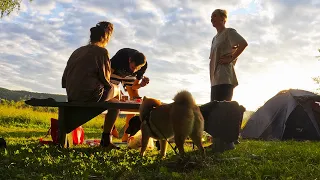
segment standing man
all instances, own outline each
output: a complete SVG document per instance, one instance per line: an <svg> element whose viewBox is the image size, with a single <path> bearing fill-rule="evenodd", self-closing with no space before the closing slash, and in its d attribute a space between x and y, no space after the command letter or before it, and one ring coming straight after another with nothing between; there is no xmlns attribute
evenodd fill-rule
<svg viewBox="0 0 320 180"><path fill-rule="evenodd" d="M238 33L235 29L226 27L225 24L227 20L227 11L222 9L215 9L211 15L211 22L217 33L214 37L211 43L210 60L210 70L211 92L211 101L231 101L233 96L234 87L238 86L238 82L234 67L239 57L248 45L247 41ZM235 149L234 142L224 142L221 137L213 139L214 143L213 145L214 151L222 151L233 149Z"/></svg>
<svg viewBox="0 0 320 180"><path fill-rule="evenodd" d="M138 91L139 88L146 86L149 82L149 78L145 77L144 74L147 68L147 63L146 58L143 53L142 53L137 50L129 48L123 48L118 51L111 59L111 83L119 85L120 81L125 91L127 91L131 100L133 100L140 97ZM135 114L131 114L126 116L126 123L124 132L128 127L129 121ZM124 133L121 141L126 142L128 137L128 133Z"/></svg>

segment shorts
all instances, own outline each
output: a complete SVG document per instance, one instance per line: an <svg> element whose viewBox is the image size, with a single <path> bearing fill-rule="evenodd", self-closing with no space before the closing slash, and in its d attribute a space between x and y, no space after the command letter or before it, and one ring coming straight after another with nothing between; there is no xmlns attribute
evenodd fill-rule
<svg viewBox="0 0 320 180"><path fill-rule="evenodd" d="M98 101L98 102L102 102L109 101L109 100L114 98L115 90L113 86L109 89L104 89L100 98Z"/></svg>
<svg viewBox="0 0 320 180"><path fill-rule="evenodd" d="M111 74L110 82L113 84L118 85L121 83L125 91L126 91L126 88L124 87L128 86L131 87L134 83L136 79L136 77L134 76L128 76L124 78L121 77L117 75L113 74Z"/></svg>
<svg viewBox="0 0 320 180"><path fill-rule="evenodd" d="M211 101L215 101L213 100L220 101L231 101L233 96L233 92L234 86L230 84L220 84L211 87Z"/></svg>

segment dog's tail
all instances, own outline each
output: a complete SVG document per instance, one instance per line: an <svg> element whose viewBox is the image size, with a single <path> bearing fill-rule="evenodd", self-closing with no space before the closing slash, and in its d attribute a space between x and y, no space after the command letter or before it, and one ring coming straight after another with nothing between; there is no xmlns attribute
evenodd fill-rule
<svg viewBox="0 0 320 180"><path fill-rule="evenodd" d="M175 96L173 100L174 100L175 103L184 105L193 106L195 105L195 99L194 101L192 94L188 91L184 90L179 92L175 95Z"/></svg>

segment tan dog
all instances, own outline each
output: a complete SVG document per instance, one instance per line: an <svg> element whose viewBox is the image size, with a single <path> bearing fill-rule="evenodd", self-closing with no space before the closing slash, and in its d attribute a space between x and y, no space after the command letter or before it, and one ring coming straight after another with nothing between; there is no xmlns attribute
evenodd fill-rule
<svg viewBox="0 0 320 180"><path fill-rule="evenodd" d="M204 127L204 120L199 108L196 104L191 94L187 91L180 91L174 98L174 102L169 104L161 105L160 101L155 99L144 97L141 105L139 110L140 112L140 118L142 122L141 126L142 136L142 146L140 154L143 156L145 152L148 142L149 138L151 137L159 140L160 144L160 154L163 158L166 154L167 148L167 140L174 136L175 142L180 154L184 156L184 147L183 147L185 140L188 136L192 139L194 143L203 154L204 156L204 149L202 145L202 138Z"/></svg>

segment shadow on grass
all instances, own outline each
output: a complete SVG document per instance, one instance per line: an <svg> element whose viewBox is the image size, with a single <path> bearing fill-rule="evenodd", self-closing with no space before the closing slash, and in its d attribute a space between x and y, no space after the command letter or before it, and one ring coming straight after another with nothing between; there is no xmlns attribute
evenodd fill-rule
<svg viewBox="0 0 320 180"><path fill-rule="evenodd" d="M14 132L0 132L0 137L7 138L24 138L39 137L43 137L48 133L45 131L41 132L37 131L30 131L26 132L20 131L16 131Z"/></svg>
<svg viewBox="0 0 320 180"><path fill-rule="evenodd" d="M188 152L186 157L183 161L179 160L179 156L174 156L173 151L169 151L166 159L162 160L159 156L159 152L155 150L147 152L146 156L141 157L138 150L127 149L124 145L120 150L113 150L109 151L100 147L92 147L85 145L76 146L68 149L58 147L54 145L41 145L35 141L27 144L9 144L6 151L0 150L0 159L3 159L0 163L0 172L6 172L0 175L0 179L16 177L15 178L23 177L26 178L40 178L38 177L77 179L81 178L90 179L103 179L107 178L120 179L150 179L154 178L159 179L167 178L171 179L172 175L181 176L180 173L187 173L191 171L198 171L212 165L214 161L209 152L205 160L200 155L198 151Z"/></svg>
<svg viewBox="0 0 320 180"><path fill-rule="evenodd" d="M123 147L119 150L114 150L108 151L104 148L82 145L67 149L63 149L56 146L40 145L38 142L26 140L28 141L10 142L6 151L0 148L0 179L111 179L219 179L287 179L312 179L316 179L320 174L317 170L318 164L320 157L318 148L320 143L306 142L280 142L246 141L241 142L235 151L231 151L218 155L214 155L210 149L206 150L207 155L204 159L196 149L192 151L190 146L186 146L187 152L186 159L180 160L169 147L168 150L167 158L163 160L158 156L159 152L155 150L151 151L147 151L146 156L142 157L139 154L139 150L131 150Z"/></svg>

